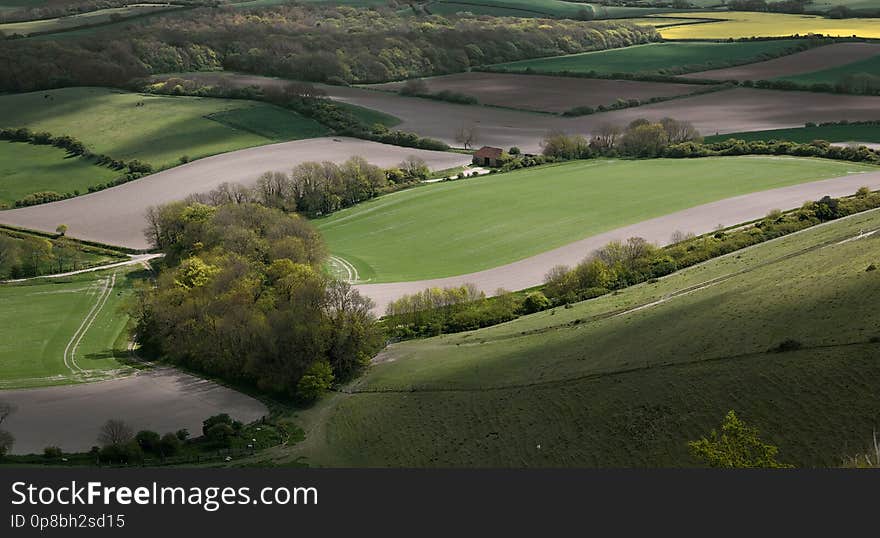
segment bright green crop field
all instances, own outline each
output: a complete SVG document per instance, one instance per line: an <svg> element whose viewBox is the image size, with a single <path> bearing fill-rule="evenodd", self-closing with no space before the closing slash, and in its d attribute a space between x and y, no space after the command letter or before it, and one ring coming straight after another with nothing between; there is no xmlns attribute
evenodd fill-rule
<svg viewBox="0 0 880 538"><path fill-rule="evenodd" d="M619 160L579 161L454 182L443 182L383 196L315 221L333 254L355 265L362 281L387 282L443 277L482 270L509 263L612 229L736 195L877 169L873 166L828 160L750 156L693 159Z"/></svg>
<svg viewBox="0 0 880 538"><path fill-rule="evenodd" d="M869 74L880 78L880 53L878 55L859 61L823 70L797 75L779 78L778 80L787 80L804 84L826 83L832 85L840 82L848 76L858 74Z"/></svg>
<svg viewBox="0 0 880 538"><path fill-rule="evenodd" d="M880 309L880 271L865 270L880 263L880 231L880 210L873 210L739 251L660 279L565 308L558 308L481 330L395 344L386 349L363 377L299 416L307 440L286 452L264 455L278 463L302 457L310 464L325 466L622 467L694 465L685 444L709 432L729 409L759 429L763 438L780 447L779 460L801 466L835 466L867 448L880 416ZM801 350L780 353L768 351L789 338L801 343Z"/></svg>
<svg viewBox="0 0 880 538"><path fill-rule="evenodd" d="M796 45L794 40L780 40L778 41L723 43L656 43L609 50L554 57L526 60L497 64L491 67L512 71L523 71L527 69L539 73L557 73L565 71L573 73L587 73L593 71L600 73L624 73L705 70L766 59L768 55L778 54Z"/></svg>
<svg viewBox="0 0 880 538"><path fill-rule="evenodd" d="M309 138L326 134L326 129L318 123L287 110L263 103L239 100L175 96L146 95L102 88L67 88L54 90L0 96L0 127L28 127L35 131L47 131L57 136L68 135L83 141L92 152L123 160L137 159L152 164L156 169L177 165L182 155L193 159L234 150L282 141Z"/></svg>
<svg viewBox="0 0 880 538"><path fill-rule="evenodd" d="M128 356L126 327L129 317L125 309L133 291L133 285L138 273L129 267L99 272L82 274L75 277L29 281L25 283L0 285L0 367L0 388L15 388L65 384L99 380L132 372L125 362Z"/></svg>
<svg viewBox="0 0 880 538"><path fill-rule="evenodd" d="M771 130L736 133L706 137L706 142L715 142L734 138L748 141L757 140L786 140L801 143L807 143L817 140L823 140L831 142L848 142L852 141L880 143L880 125L855 125L834 125Z"/></svg>
<svg viewBox="0 0 880 538"><path fill-rule="evenodd" d="M119 176L120 172L94 164L91 160L69 156L64 150L50 146L41 146L5 141L0 141L0 209L12 207L15 201L35 192L52 191L62 193L78 191L85 193L89 187L107 182Z"/></svg>

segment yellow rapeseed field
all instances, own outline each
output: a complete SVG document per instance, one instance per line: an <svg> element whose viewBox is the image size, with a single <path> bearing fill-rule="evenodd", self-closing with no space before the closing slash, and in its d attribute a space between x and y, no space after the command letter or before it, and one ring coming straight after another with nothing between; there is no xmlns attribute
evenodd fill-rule
<svg viewBox="0 0 880 538"><path fill-rule="evenodd" d="M691 13L676 13L674 18L679 19L684 17L698 19L726 19L718 22L677 25L658 29L665 39L720 39L750 37L769 37L812 34L820 34L832 36L856 36L870 38L880 38L880 18L827 19L821 16L751 12L695 12Z"/></svg>

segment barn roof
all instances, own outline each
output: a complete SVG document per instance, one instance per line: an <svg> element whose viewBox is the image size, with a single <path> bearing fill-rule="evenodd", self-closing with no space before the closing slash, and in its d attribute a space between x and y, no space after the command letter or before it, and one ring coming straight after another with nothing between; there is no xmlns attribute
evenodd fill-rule
<svg viewBox="0 0 880 538"><path fill-rule="evenodd" d="M474 156L484 158L500 158L503 152L501 148L492 147L488 146L484 146L477 150L474 154Z"/></svg>

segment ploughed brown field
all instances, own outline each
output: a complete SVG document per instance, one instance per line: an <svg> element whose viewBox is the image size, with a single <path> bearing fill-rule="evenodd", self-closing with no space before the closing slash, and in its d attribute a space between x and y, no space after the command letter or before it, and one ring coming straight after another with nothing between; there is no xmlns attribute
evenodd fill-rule
<svg viewBox="0 0 880 538"><path fill-rule="evenodd" d="M653 97L665 98L686 95L705 88L701 85L577 78L537 75L469 72L424 79L430 93L449 91L473 97L483 104L530 110L561 113L574 107L608 105L614 104L618 99L628 100L637 99L644 102ZM368 88L396 92L403 87L404 82L394 82L367 86Z"/></svg>
<svg viewBox="0 0 880 538"><path fill-rule="evenodd" d="M839 43L819 47L798 53L766 61L728 68L692 73L685 76L692 78L719 80L767 80L779 77L790 76L827 69L866 59L876 55L880 54L880 43Z"/></svg>

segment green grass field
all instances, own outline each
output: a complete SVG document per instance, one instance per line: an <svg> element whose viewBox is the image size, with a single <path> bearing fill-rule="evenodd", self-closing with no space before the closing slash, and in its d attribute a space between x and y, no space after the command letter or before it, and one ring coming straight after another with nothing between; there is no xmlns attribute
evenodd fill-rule
<svg viewBox="0 0 880 538"><path fill-rule="evenodd" d="M179 9L179 6L163 4L153 4L143 3L143 4L114 8L109 8L57 18L0 24L0 34L15 35L45 34L65 31L87 26L99 25L148 14Z"/></svg>
<svg viewBox="0 0 880 538"><path fill-rule="evenodd" d="M826 126L809 127L736 133L706 137L706 142L716 142L733 138L750 141L755 140L787 140L800 143L807 143L817 140L825 140L831 142L848 142L852 141L880 143L880 125L830 125Z"/></svg>
<svg viewBox="0 0 880 538"><path fill-rule="evenodd" d="M655 72L661 73L672 70L696 71L761 60L768 54L779 53L797 44L792 39L766 42L718 43L659 43L555 57L526 60L493 65L511 71L523 71L527 69L540 73L568 71L574 73L586 73L592 71L599 73L622 73Z"/></svg>
<svg viewBox="0 0 880 538"><path fill-rule="evenodd" d="M705 18L726 19L720 22L674 26L658 29L664 39L722 39L752 37L768 37L815 34L821 34L834 37L847 37L855 35L866 38L880 38L880 19L864 18L833 19L812 15L803 15L757 12L705 12L676 13L677 16L693 18Z"/></svg>
<svg viewBox="0 0 880 538"><path fill-rule="evenodd" d="M67 88L63 89L0 96L0 125L11 127L28 127L36 131L47 131L55 135L70 135L83 141L93 152L124 160L138 159L159 168L174 166L184 154L193 159L224 152L287 140L320 136L327 132L320 124L292 112L268 104L242 100L146 95L101 88Z"/></svg>
<svg viewBox="0 0 880 538"><path fill-rule="evenodd" d="M122 268L61 279L45 279L16 284L0 285L0 367L0 388L15 388L65 384L100 380L130 372L131 368L124 363L128 356L126 327L129 317L125 310L133 291L133 283L138 274L136 270Z"/></svg>
<svg viewBox="0 0 880 538"><path fill-rule="evenodd" d="M438 183L381 197L315 221L332 253L355 265L362 281L387 282L443 277L491 268L534 255L608 230L732 196L843 175L853 171L876 170L876 167L828 160L766 157L720 157L716 158L671 160L589 160L536 168L456 182Z"/></svg>
<svg viewBox="0 0 880 538"><path fill-rule="evenodd" d="M379 124L389 128L399 125L403 121L398 118L389 114L372 109L344 102L336 101L334 105L351 113L364 124L368 126Z"/></svg>
<svg viewBox="0 0 880 538"><path fill-rule="evenodd" d="M880 271L865 271L870 264L880 264L880 232L854 240L861 233L880 229L880 209L768 242L611 295L529 316L483 330L394 344L362 378L346 388L354 394L335 393L298 417L307 439L290 450L263 456L277 463L302 457L313 466L510 466L673 466L693 464L685 444L715 428L729 408L760 429L762 436L780 447L780 460L802 466L832 466L865 449L880 417L880 343L869 341L880 336ZM788 338L802 342L802 350L783 353L767 352Z"/></svg>
<svg viewBox="0 0 880 538"><path fill-rule="evenodd" d="M831 84L835 84L841 81L846 77L851 75L867 73L875 76L880 76L880 54L870 58L836 67L813 72L809 73L779 78L779 80L787 80L804 84L826 83Z"/></svg>
<svg viewBox="0 0 880 538"><path fill-rule="evenodd" d="M96 165L92 161L76 157L69 157L64 150L50 146L38 146L30 144L0 141L0 209L12 207L15 201L35 192L52 191L62 193L78 191L85 193L89 186L101 184L118 177L120 172Z"/></svg>

